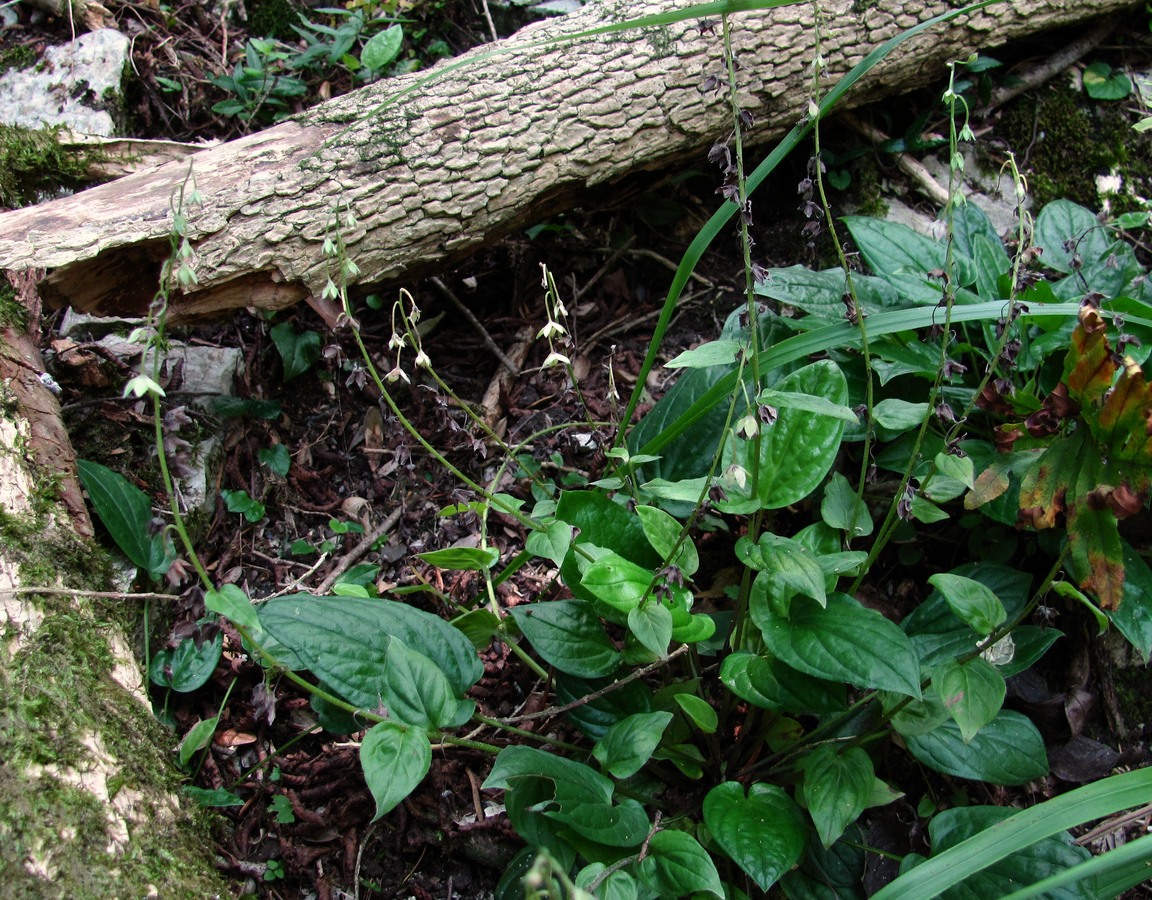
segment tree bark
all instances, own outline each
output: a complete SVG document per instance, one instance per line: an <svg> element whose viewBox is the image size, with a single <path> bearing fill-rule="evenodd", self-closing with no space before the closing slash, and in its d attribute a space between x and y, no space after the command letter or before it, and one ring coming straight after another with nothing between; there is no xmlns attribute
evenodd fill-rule
<svg viewBox="0 0 1152 900"><path fill-rule="evenodd" d="M204 201L186 210L198 284L175 294L170 310L176 322L238 307L280 308L306 298L318 303L333 264L322 248L338 229L363 285L378 285L438 270L498 237L572 206L589 188L612 185L630 173L700 159L703 148L729 134L730 112L724 95L700 89L709 76L724 77L721 39L695 19L541 47L541 42L624 19L689 7L687 0L602 0L562 19L530 26L502 43L499 55L484 47L442 66L443 76L430 81L420 74L387 80L339 98L262 132L69 198L0 216L0 267L42 266L52 270L41 290L47 301L105 314L140 312L152 298L168 248L176 189L190 174ZM1004 0L981 11L952 20L901 45L860 83L848 102L854 106L944 78L946 62L992 44L1127 8L1132 0ZM778 137L805 114L816 47L812 5L804 3L732 16L741 103L757 120L751 139L763 143ZM949 0L898 3L894 0L822 0L821 53L835 79L879 43L956 5Z"/></svg>
<svg viewBox="0 0 1152 900"><path fill-rule="evenodd" d="M150 709L142 677L127 635L139 610L52 592L63 585L90 591L110 590L108 562L91 540L92 526L80 494L71 445L59 419L59 404L38 376L44 370L34 340L13 322L11 297L5 300L4 318L9 320L0 333L0 632L0 869L5 897L209 897L221 893L206 830L181 808L170 751L177 739L160 727Z"/></svg>

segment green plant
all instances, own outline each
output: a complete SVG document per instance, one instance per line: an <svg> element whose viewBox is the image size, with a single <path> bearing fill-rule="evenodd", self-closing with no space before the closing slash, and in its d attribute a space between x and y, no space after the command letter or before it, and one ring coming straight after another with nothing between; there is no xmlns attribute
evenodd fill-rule
<svg viewBox="0 0 1152 900"><path fill-rule="evenodd" d="M983 213L956 195L942 212L939 240L884 222L852 216L843 221L871 275L849 267L826 197L817 123L857 78L925 23L873 52L823 97L817 59L809 114L755 172L745 173L739 83L726 14L717 27L726 66L715 78L731 108L732 134L713 154L724 166L726 202L695 240L677 274L624 421L630 421L680 292L708 243L735 217L744 254L745 299L716 339L669 362L684 371L674 386L609 453L611 469L590 485L544 479L549 467L487 432L504 456L492 483L517 466L535 503L486 488L450 462L407 418L389 386L416 376L451 394L422 348L418 308L405 292L394 308L389 372L379 374L357 328L346 285L355 270L340 234L356 224L338 209L326 247L331 273L325 294L339 301L376 390L413 439L476 494L442 514L476 516L478 546L420 553L425 564L477 573L480 590L466 600L438 597L454 611L452 621L376 593L367 576L343 583L327 598L303 593L255 604L235 585L214 586L199 565L207 609L230 620L250 653L310 694L320 723L335 733L363 732L359 757L380 818L406 799L429 771L434 746L475 748L496 757L484 787L502 791L509 821L529 846L509 868L502 895L523 889L535 896L734 896L778 886L789 896L859 895L867 858L861 819L920 786L906 772L1016 786L1048 773L1044 741L1028 717L1004 707L1006 679L1036 664L1062 633L1029 619L1051 592L1072 596L1149 656L1152 575L1113 521L1147 506L1150 468L1143 361L1152 323L1145 272L1130 249L1077 206L1051 203L1005 247ZM1147 800L1148 773L1111 777L1022 813L919 799L933 855L908 851L885 896L990 895L1005 876L1028 893L1071 885L1084 896L1111 896L1146 876L1148 841L1089 861L1064 830ZM810 132L815 152L800 190L811 214L807 232L830 234L843 265L823 272L762 268L752 260L749 193ZM497 721L478 712L469 692L484 674L477 650L498 639L555 698L548 709ZM917 564L919 602L899 623L859 601L894 559ZM568 595L502 609L495 589L535 555L555 566ZM545 271L547 362L571 381L564 302ZM1024 568L981 552L980 533L1021 524L1034 561ZM523 551L506 560L488 538L488 517L495 511L530 531ZM951 168L960 168L958 144L971 139L966 104L953 82L947 92ZM920 535L970 550L949 566L913 556ZM525 721L562 716L580 735L577 743L519 728ZM1075 464L1053 437L1072 437L1100 463ZM212 719L186 738L188 759L211 738ZM455 733L468 722L491 730L489 741ZM139 382L153 399L160 436L159 395L154 381ZM699 5L723 14L752 4ZM1031 541L1040 524L1058 539ZM173 238L173 264L183 253L179 231ZM1066 567L1081 588L1059 582Z"/></svg>
<svg viewBox="0 0 1152 900"><path fill-rule="evenodd" d="M212 77L212 83L234 96L214 104L213 111L222 115L239 117L246 123L275 121L292 112L293 102L308 92L307 84L298 78L276 72L292 55L275 40L254 37L246 44L243 62L238 62L231 73Z"/></svg>

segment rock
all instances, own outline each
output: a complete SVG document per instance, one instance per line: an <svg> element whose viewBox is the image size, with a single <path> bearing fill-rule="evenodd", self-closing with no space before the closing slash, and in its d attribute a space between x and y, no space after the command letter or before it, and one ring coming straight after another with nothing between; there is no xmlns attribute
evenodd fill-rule
<svg viewBox="0 0 1152 900"><path fill-rule="evenodd" d="M9 70L0 77L0 122L32 128L61 125L74 132L109 137L122 131L122 79L128 60L130 42L128 37L113 29L100 29L81 36L70 42L46 50L40 62L31 68Z"/></svg>

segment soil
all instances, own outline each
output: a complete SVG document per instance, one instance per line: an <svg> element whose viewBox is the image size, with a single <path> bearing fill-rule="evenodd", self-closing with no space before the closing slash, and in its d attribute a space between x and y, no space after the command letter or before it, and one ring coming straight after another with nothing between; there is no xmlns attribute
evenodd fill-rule
<svg viewBox="0 0 1152 900"><path fill-rule="evenodd" d="M529 482L501 464L491 441L467 421L461 404L478 406L502 366L492 350L533 341L520 374L499 390L494 429L560 484L599 478L622 408L635 381L676 262L717 201L718 174L702 159L697 172L672 172L635 186L628 196L555 217L533 235L513 236L438 279L408 286L427 326L423 347L455 400L404 359L412 385L396 387L401 406L421 434L469 477L532 502ZM339 572L440 615L475 606L483 585L473 574L437 570L414 553L476 543L473 515L440 516L443 508L475 499L404 432L364 376L350 334L334 335L303 305L275 319L320 336L322 350L310 371L288 381L265 322L250 314L172 335L195 343L240 348L245 362L237 396L280 404L273 419L194 411L186 433L222 433L224 454L215 478L218 490L243 491L266 507L258 523L248 523L218 497L202 524L198 550L216 583L236 583L256 598L329 586ZM438 747L429 776L411 798L378 822L357 762L357 733L339 736L320 729L308 697L253 664L225 625L225 654L210 682L194 693L153 692L157 708L180 736L199 720L221 715L216 738L189 778L199 788L233 790L244 804L219 810L218 857L240 896L490 898L509 859L522 847L490 794L479 790L491 760L481 752ZM1035 801L1101 775L1095 752L1116 747L1103 769L1144 762L1148 718L1121 708L1104 654L1088 636L1084 615L1070 607L1051 611L1052 622L1071 637L1041 671L1015 685L1013 704L1033 716L1045 733L1061 772L1025 789L992 789L925 775L915 795L875 816L870 840L881 847L893 833L906 846L917 800L971 789L974 802L1009 804ZM221 71L222 23L208 3L174 7L107 3L115 22L134 36L135 92L129 108L142 136L182 140L234 136L246 127L210 109L222 96L207 80ZM149 492L158 493L148 453L150 419L119 398L119 379L100 392L73 372L57 371L71 435L81 454L118 468ZM663 358L716 335L726 315L741 302L742 267L735 239L727 235L697 270L662 349ZM827 239L809 240L795 197L807 159L787 162L755 202L756 255L764 265L833 264ZM882 561L864 592L871 604L898 619L922 599L926 575L967 532L941 525ZM895 194L930 213L883 153L831 124L825 142L852 183L831 198L837 210L875 206ZM482 651L486 674L472 693L481 714L509 718L553 703L552 689L499 644ZM926 154L945 124L937 100L942 84L910 96L900 119L890 110L865 110L862 116ZM489 37L479 4L415 3L411 10L428 34L458 52ZM555 275L568 310L575 385L562 368L540 369L550 348L534 336L544 323L541 264ZM174 586L163 633L152 638L152 650L191 635L210 637L201 594L190 579ZM393 369L391 298L359 298L361 333L381 373ZM553 572L530 564L499 586L503 606L559 595ZM1034 145L993 117L978 136L993 162L1010 147L1026 157ZM1148 63L1147 40L1124 32L1096 56L1131 69ZM524 531L513 519L492 517L489 539L507 562L523 547ZM1002 55L1006 71L1041 59L1069 36L1049 34ZM7 34L7 41L27 46L63 36L64 23L46 20ZM276 445L287 447L292 467L281 477L260 461L260 453ZM1004 116L1015 123L1044 101L1049 86L1017 100ZM560 716L536 724L556 740L581 740L575 728ZM508 737L485 727L468 736L500 746ZM1149 197L1152 185L1137 164L1134 191ZM232 21L226 39L234 49L249 36ZM469 324L448 295L460 299L482 325ZM658 397L668 377L657 369L648 393ZM56 336L57 318L42 323L46 348ZM1133 119L1142 112L1132 99L1115 113ZM169 393L194 389L169 372ZM544 429L591 419L594 423L561 432ZM181 82L178 95L165 87L165 78ZM334 76L327 90L351 87Z"/></svg>

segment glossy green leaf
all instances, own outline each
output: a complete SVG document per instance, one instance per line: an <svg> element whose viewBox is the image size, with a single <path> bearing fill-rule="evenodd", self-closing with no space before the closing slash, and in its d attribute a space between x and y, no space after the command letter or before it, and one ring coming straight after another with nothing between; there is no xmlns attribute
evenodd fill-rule
<svg viewBox="0 0 1152 900"><path fill-rule="evenodd" d="M880 426L893 432L902 432L918 428L928 414L929 408L927 403L914 403L892 398L880 401L875 407L873 413L873 420Z"/></svg>
<svg viewBox="0 0 1152 900"><path fill-rule="evenodd" d="M560 671L583 678L593 678L610 675L620 666L621 655L606 635L599 619L586 602L578 600L562 600L513 607L509 611L521 631L544 661Z"/></svg>
<svg viewBox="0 0 1152 900"><path fill-rule="evenodd" d="M776 509L798 502L812 492L825 477L839 450L845 424L842 419L797 409L781 409L775 422L762 428L759 443L760 453L756 454L757 441L732 438L725 443L723 467L738 466L749 474L745 488L733 486L728 491L730 499L716 505L725 512L751 512L757 509ZM830 361L825 360L808 365L785 377L775 386L778 391L792 391L819 396L841 407L848 403L847 382L839 367Z"/></svg>
<svg viewBox="0 0 1152 900"><path fill-rule="evenodd" d="M290 381L308 371L320 356L321 342L320 335L314 331L297 332L289 321L271 328L269 333L280 355L283 365L285 382Z"/></svg>
<svg viewBox="0 0 1152 900"><path fill-rule="evenodd" d="M402 26L398 23L390 26L372 37L364 46L361 52L360 61L365 67L375 70L381 69L394 61L399 54L403 44L404 35Z"/></svg>
<svg viewBox="0 0 1152 900"><path fill-rule="evenodd" d="M259 621L267 631L308 660L305 664L315 673L325 677L313 664L326 658L336 664L345 659L349 665L364 665L370 668L382 665L389 635L397 637L410 648L425 655L443 670L458 697L463 695L483 675L483 667L471 642L457 629L439 617L406 604L381 598L319 597L308 594L296 594L272 599L258 606Z"/></svg>
<svg viewBox="0 0 1152 900"><path fill-rule="evenodd" d="M562 521L557 520L540 529L532 531L528 534L525 544L525 549L531 554L551 561L557 566L561 565L572 543L573 533L572 526Z"/></svg>
<svg viewBox="0 0 1152 900"><path fill-rule="evenodd" d="M932 673L932 687L959 728L963 742L969 743L979 730L994 719L1001 709L1006 692L1004 676L989 662L981 657L975 657L963 663L954 660L944 662Z"/></svg>
<svg viewBox="0 0 1152 900"><path fill-rule="evenodd" d="M1000 810L1010 814L945 850L934 847L933 858L918 864L910 858L901 876L874 895L874 900L901 900L905 897L935 897L970 876L1004 859L1010 864L1016 854L1037 842L1071 828L1109 816L1124 809L1145 804L1152 788L1152 769L1144 769L1108 777L1022 811ZM962 818L955 824L945 819L939 827L963 826L966 821Z"/></svg>
<svg viewBox="0 0 1152 900"><path fill-rule="evenodd" d="M734 340L715 340L682 352L665 364L665 368L694 368L698 369L730 364L736 361L742 346L741 342Z"/></svg>
<svg viewBox="0 0 1152 900"><path fill-rule="evenodd" d="M764 658L742 651L727 655L721 667L720 679L737 696L756 706L766 709L783 709L797 714L830 713L842 712L846 707L846 691L843 683L824 681L793 669L773 658Z"/></svg>
<svg viewBox="0 0 1152 900"><path fill-rule="evenodd" d="M845 405L832 402L825 397L794 391L771 389L763 389L757 397L758 403L770 406L778 410L783 409L799 410L843 420L848 423L857 423L858 419L854 411Z"/></svg>
<svg viewBox="0 0 1152 900"><path fill-rule="evenodd" d="M871 796L875 777L873 766L868 754L862 748L852 748L838 753L835 746L826 744L817 747L801 759L800 768L804 774L804 800L824 846L829 848L860 815L866 807Z"/></svg>
<svg viewBox="0 0 1152 900"><path fill-rule="evenodd" d="M415 554L422 560L441 569L463 571L485 571L491 568L499 559L499 551L494 548L464 547L457 547L425 552Z"/></svg>
<svg viewBox="0 0 1152 900"><path fill-rule="evenodd" d="M221 491L221 496L224 500L225 507L229 512L238 513L249 523L259 522L264 516L266 511L265 505L254 499L244 490L230 490L226 489Z"/></svg>
<svg viewBox="0 0 1152 900"><path fill-rule="evenodd" d="M637 641L659 659L667 655L673 632L673 618L669 609L656 599L651 598L644 605L635 607L629 610L627 616L627 626Z"/></svg>
<svg viewBox="0 0 1152 900"><path fill-rule="evenodd" d="M751 600L751 616L758 625L761 618L766 619L773 614L785 614L792 597L796 595L812 598L822 605L826 603L825 573L808 548L796 541L766 532L755 546L742 560L759 571L754 583ZM738 544L738 555L742 545Z"/></svg>
<svg viewBox="0 0 1152 900"><path fill-rule="evenodd" d="M1002 710L966 744L959 727L954 721L949 721L929 733L905 738L909 752L926 766L944 774L1000 785L1019 785L1047 774L1048 764L1043 740L1031 721L1019 713Z"/></svg>
<svg viewBox="0 0 1152 900"><path fill-rule="evenodd" d="M287 448L282 444L275 444L271 446L259 449L258 460L275 474L281 477L286 477L290 469L291 457Z"/></svg>
<svg viewBox="0 0 1152 900"><path fill-rule="evenodd" d="M850 826L844 837L829 848L824 848L820 841L809 841L799 865L782 878L781 887L787 900L867 900L862 884L865 870L865 854L863 847L866 841L858 826Z"/></svg>
<svg viewBox="0 0 1152 900"><path fill-rule="evenodd" d="M672 639L678 642L688 644L705 642L714 636L717 630L715 621L711 616L704 614L692 614L684 624L673 624Z"/></svg>
<svg viewBox="0 0 1152 900"><path fill-rule="evenodd" d="M920 669L911 642L901 629L875 611L866 608L845 593L828 594L826 609L806 598L796 598L792 603L790 616L786 618L769 613L758 622L769 651L792 668L829 681L845 681L858 687L888 689L914 697L920 697Z"/></svg>
<svg viewBox="0 0 1152 900"><path fill-rule="evenodd" d="M1090 858L1089 851L1076 845L1067 831L1049 836L1016 851L1008 858L995 862L940 895L945 900L959 900L971 897L1005 897L1021 886L1033 883L1070 868ZM974 806L946 810L936 815L928 826L934 856L941 854L982 833L992 830L1013 816L1013 810L1000 807ZM1089 884L1080 884L1047 896L1056 896L1064 900L1093 900L1096 896ZM901 873L912 871L924 858L913 855L901 864Z"/></svg>
<svg viewBox="0 0 1152 900"><path fill-rule="evenodd" d="M641 506L635 510L641 522L645 535L655 551L665 560L678 568L687 579L695 574L699 566L699 557L695 546L688 536L677 545L682 529L680 522L663 510L655 507Z"/></svg>
<svg viewBox="0 0 1152 900"><path fill-rule="evenodd" d="M1136 550L1125 541L1122 545L1122 555L1125 571L1122 601L1117 609L1107 613L1118 631L1140 652L1146 662L1152 658L1152 570Z"/></svg>
<svg viewBox="0 0 1152 900"><path fill-rule="evenodd" d="M121 551L134 563L155 579L166 573L175 555L171 542L162 533L155 536L149 535L152 512L151 504L146 494L118 473L100 464L85 460L76 460L80 479L100 520Z"/></svg>
<svg viewBox="0 0 1152 900"><path fill-rule="evenodd" d="M234 584L224 584L217 590L210 590L205 593L204 603L208 610L224 616L237 625L251 629L261 628L255 606L241 588Z"/></svg>
<svg viewBox="0 0 1152 900"><path fill-rule="evenodd" d="M601 880L602 873L609 867L602 863L593 863L581 869L575 880L576 886L583 890L589 890L593 883L597 884L595 900L639 900L639 887L634 878L625 870L615 870ZM573 900L583 900L583 898L573 898Z"/></svg>
<svg viewBox="0 0 1152 900"><path fill-rule="evenodd" d="M754 784L746 797L742 784L730 781L716 786L705 797L703 805L704 821L714 841L765 892L796 864L805 848L805 829L802 816L795 804L782 789L774 785Z"/></svg>
<svg viewBox="0 0 1152 900"><path fill-rule="evenodd" d="M593 748L593 757L612 775L621 779L629 778L641 769L648 762L659 743L666 727L672 718L672 712L657 712L633 714L611 726Z"/></svg>
<svg viewBox="0 0 1152 900"><path fill-rule="evenodd" d="M189 730L180 743L178 751L178 758L181 766L187 767L193 756L210 744L219 722L219 715L199 721Z"/></svg>
<svg viewBox="0 0 1152 900"><path fill-rule="evenodd" d="M390 812L418 786L429 770L431 761L431 747L427 734L419 728L409 728L394 722L381 722L373 726L363 738L360 749L360 760L366 781L376 803L375 821Z"/></svg>
<svg viewBox="0 0 1152 900"><path fill-rule="evenodd" d="M868 507L860 498L845 477L838 472L833 474L826 486L821 506L821 517L828 526L845 531L848 539L866 536L873 532L873 522Z"/></svg>
<svg viewBox="0 0 1152 900"><path fill-rule="evenodd" d="M191 637L183 638L175 648L165 649L154 654L149 665L149 679L157 686L170 688L179 692L191 692L203 686L214 672L222 654L223 634L218 631L214 638L199 644Z"/></svg>
<svg viewBox="0 0 1152 900"><path fill-rule="evenodd" d="M653 571L628 560L615 553L609 552L598 559L584 570L581 582L584 588L599 601L620 612L627 613L638 605L648 591L654 577Z"/></svg>
<svg viewBox="0 0 1152 900"><path fill-rule="evenodd" d="M638 865L637 874L642 883L663 897L686 897L698 893L707 893L723 899L725 895L719 875L711 858L695 838L683 831L665 830L653 835L648 845L649 853Z"/></svg>
<svg viewBox="0 0 1152 900"><path fill-rule="evenodd" d="M674 698L679 707L692 723L704 733L709 734L715 733L718 725L718 718L715 709L704 699L694 694L682 693L675 693Z"/></svg>
<svg viewBox="0 0 1152 900"><path fill-rule="evenodd" d="M387 651L387 662L383 672L382 689L376 699L384 704L390 716L405 724L441 729L457 727L468 721L475 708L474 701L455 698L451 684L443 670L426 656L409 648L398 638L393 637ZM364 708L373 708L366 704L365 692L359 690L353 702ZM344 696L349 696L345 685Z"/></svg>
<svg viewBox="0 0 1152 900"><path fill-rule="evenodd" d="M956 617L967 624L981 636L987 636L1006 620L1007 614L1003 604L987 586L973 579L948 573L937 573L929 578L928 582L940 592Z"/></svg>

